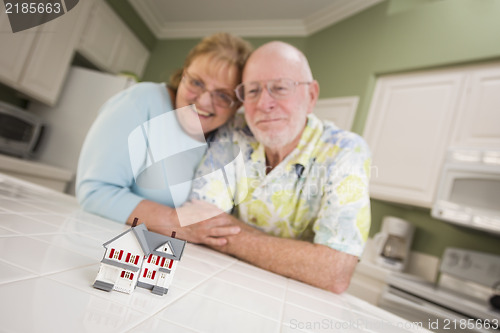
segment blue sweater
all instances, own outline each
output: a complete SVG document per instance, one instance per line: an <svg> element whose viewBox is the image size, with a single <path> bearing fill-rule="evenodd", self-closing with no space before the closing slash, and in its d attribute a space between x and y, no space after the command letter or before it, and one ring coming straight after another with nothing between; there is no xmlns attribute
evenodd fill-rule
<svg viewBox="0 0 500 333"><path fill-rule="evenodd" d="M139 83L117 94L103 105L83 144L78 165L76 184L76 196L84 210L124 223L140 201L147 199L172 207L179 207L188 197L194 172L206 149L206 143L197 141L186 134L179 125L165 84L149 83Z"/></svg>

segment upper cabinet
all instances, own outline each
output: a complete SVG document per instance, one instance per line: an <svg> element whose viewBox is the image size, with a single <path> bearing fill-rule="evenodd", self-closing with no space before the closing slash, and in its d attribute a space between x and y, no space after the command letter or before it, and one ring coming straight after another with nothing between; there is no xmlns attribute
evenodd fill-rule
<svg viewBox="0 0 500 333"><path fill-rule="evenodd" d="M57 100L71 61L73 53L80 38L84 23L90 9L91 1L81 1L78 5L68 12L61 16L40 26L12 34L7 15L4 10L0 14L0 28L4 33L0 33L0 44L2 48L0 55L0 81L9 86L31 97L49 105L55 104Z"/></svg>
<svg viewBox="0 0 500 333"><path fill-rule="evenodd" d="M333 98L323 99L319 99L315 105L314 112L320 119L332 121L335 125L341 129L347 130L351 130L352 124L356 113L357 107L359 101L359 97L355 96L349 97Z"/></svg>
<svg viewBox="0 0 500 333"><path fill-rule="evenodd" d="M131 72L141 77L144 71L150 53L130 30L104 1L97 1L92 9L81 39L78 48L79 53L80 53L100 69L114 73L125 72Z"/></svg>
<svg viewBox="0 0 500 333"><path fill-rule="evenodd" d="M447 69L381 77L377 82L365 129L364 136L372 151L373 162L370 192L373 198L394 202L430 208L433 203L440 173L447 149L451 147L500 149L500 63L486 65Z"/></svg>
<svg viewBox="0 0 500 333"><path fill-rule="evenodd" d="M460 114L461 118L458 123L452 140L452 146L471 148L500 149L500 64L493 65L489 64L476 67L472 70L468 71L468 81L466 93L466 98L462 106L464 109Z"/></svg>

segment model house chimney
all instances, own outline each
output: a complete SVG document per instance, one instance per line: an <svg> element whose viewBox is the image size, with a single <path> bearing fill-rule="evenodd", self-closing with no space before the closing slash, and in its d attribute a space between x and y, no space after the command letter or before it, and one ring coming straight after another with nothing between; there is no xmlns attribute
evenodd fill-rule
<svg viewBox="0 0 500 333"><path fill-rule="evenodd" d="M175 238L176 234L175 230L174 232L173 230L171 236L173 238Z"/></svg>
<svg viewBox="0 0 500 333"><path fill-rule="evenodd" d="M131 227L133 228L137 226L138 222L138 218L137 217L135 218L134 219Z"/></svg>

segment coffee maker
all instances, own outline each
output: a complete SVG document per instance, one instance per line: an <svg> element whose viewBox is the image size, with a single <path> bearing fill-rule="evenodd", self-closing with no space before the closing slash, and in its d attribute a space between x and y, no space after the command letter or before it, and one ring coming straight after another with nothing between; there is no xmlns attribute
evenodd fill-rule
<svg viewBox="0 0 500 333"><path fill-rule="evenodd" d="M375 251L375 262L381 266L396 271L403 271L406 267L410 253L410 249L415 228L411 223L402 219L390 216L387 216L383 218L381 231L374 236Z"/></svg>

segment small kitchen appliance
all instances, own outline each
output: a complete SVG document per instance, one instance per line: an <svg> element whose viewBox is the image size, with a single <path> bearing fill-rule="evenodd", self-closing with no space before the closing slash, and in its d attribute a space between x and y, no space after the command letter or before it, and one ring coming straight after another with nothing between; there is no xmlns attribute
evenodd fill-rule
<svg viewBox="0 0 500 333"><path fill-rule="evenodd" d="M39 145L45 126L41 118L18 107L0 101L0 153L4 153L10 155L18 157L29 158L35 153Z"/></svg>
<svg viewBox="0 0 500 333"><path fill-rule="evenodd" d="M468 149L450 148L443 169L435 201L431 213L432 217L462 226L476 229L500 235L500 207L498 198L500 197L500 150L486 149Z"/></svg>
<svg viewBox="0 0 500 333"><path fill-rule="evenodd" d="M396 271L403 271L407 264L415 227L410 223L402 219L390 216L387 216L383 218L381 232L374 236L374 240L376 252L375 262L383 267Z"/></svg>

